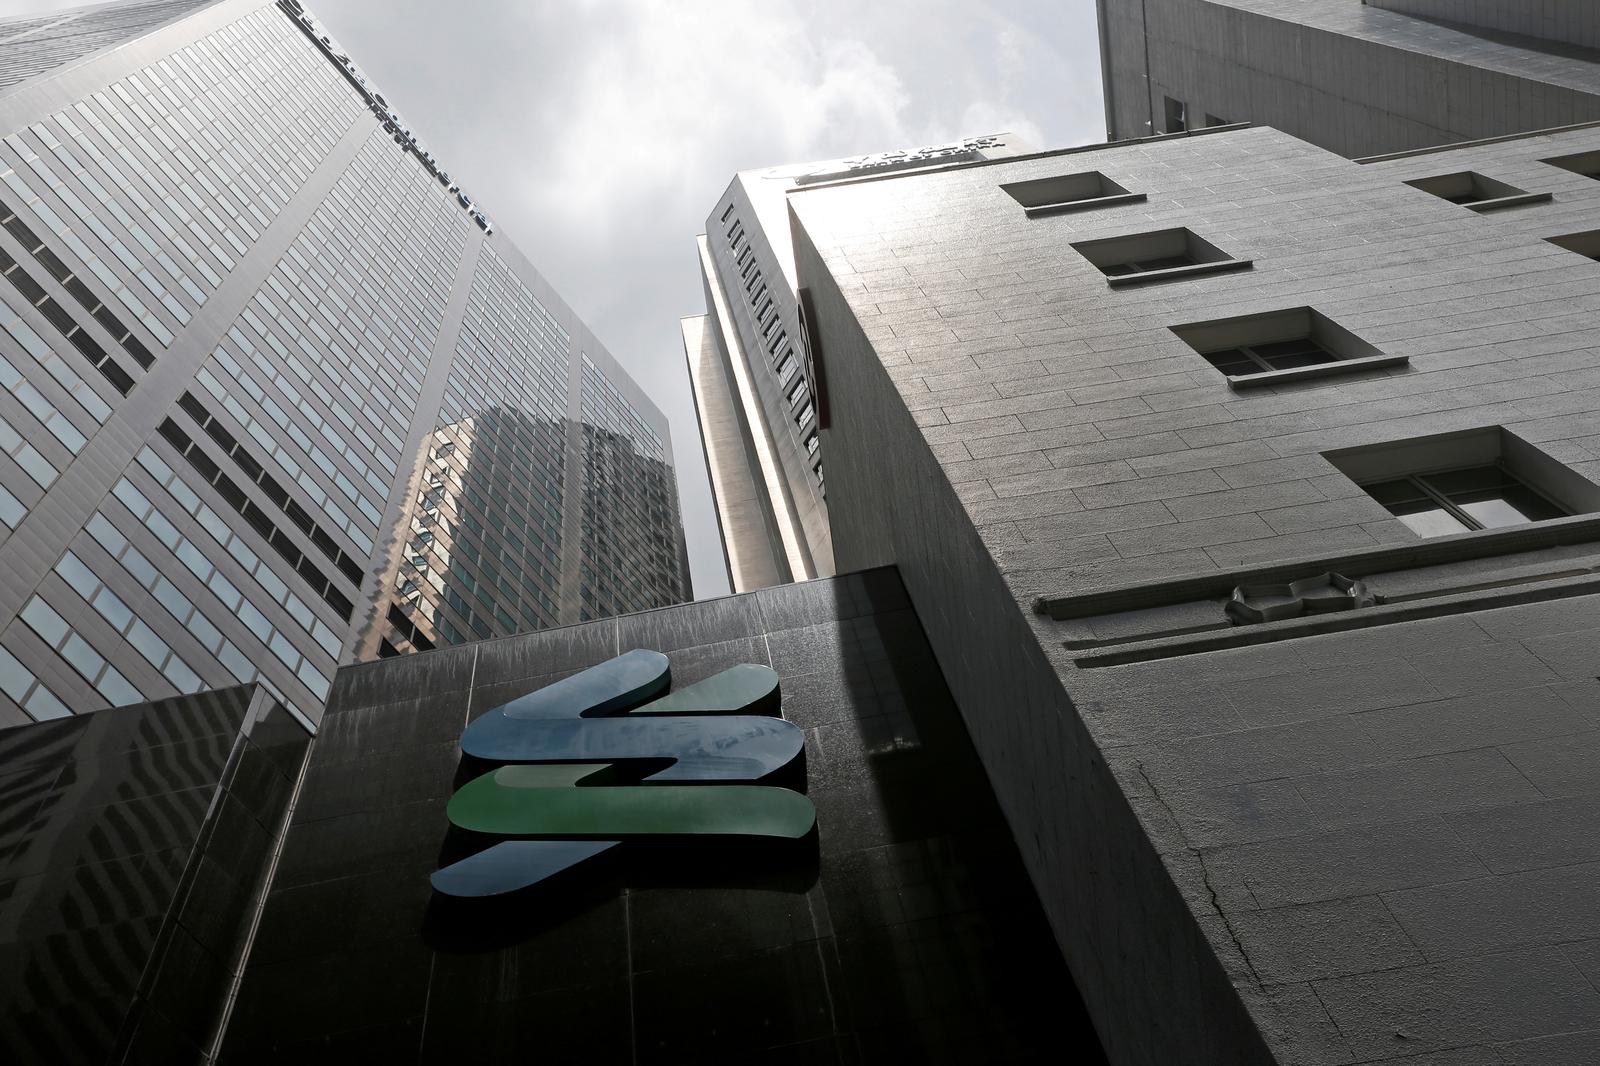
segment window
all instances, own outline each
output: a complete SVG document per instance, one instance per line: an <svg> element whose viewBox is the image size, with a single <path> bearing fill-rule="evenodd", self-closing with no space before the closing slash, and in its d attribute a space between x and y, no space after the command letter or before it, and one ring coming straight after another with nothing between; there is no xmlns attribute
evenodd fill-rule
<svg viewBox="0 0 1600 1066"><path fill-rule="evenodd" d="M1548 242L1590 259L1600 261L1600 229L1554 237L1546 238Z"/></svg>
<svg viewBox="0 0 1600 1066"><path fill-rule="evenodd" d="M1589 178L1600 180L1600 151L1590 151L1575 154L1541 160L1543 163Z"/></svg>
<svg viewBox="0 0 1600 1066"><path fill-rule="evenodd" d="M1563 516L1569 513L1520 481L1498 464L1407 476L1363 486L1369 494L1420 536L1427 537L1541 521Z"/></svg>
<svg viewBox="0 0 1600 1066"><path fill-rule="evenodd" d="M1571 469L1502 427L1479 429L1324 453L1326 458L1418 536L1432 537L1524 525L1600 510L1600 488Z"/></svg>
<svg viewBox="0 0 1600 1066"><path fill-rule="evenodd" d="M1253 261L1236 259L1186 228L1174 228L1153 232L1074 243L1072 247L1102 271L1112 287L1178 278L1208 273L1251 268Z"/></svg>
<svg viewBox="0 0 1600 1066"><path fill-rule="evenodd" d="M1204 354L1208 362L1229 375L1248 375L1320 365L1336 361L1338 357L1328 351L1312 338L1306 337L1293 340L1268 342L1254 345L1242 345L1236 348Z"/></svg>
<svg viewBox="0 0 1600 1066"><path fill-rule="evenodd" d="M1187 130L1186 111L1186 104L1182 101L1176 100L1170 97L1164 97L1164 106L1165 132L1170 133L1183 132Z"/></svg>
<svg viewBox="0 0 1600 1066"><path fill-rule="evenodd" d="M1127 189L1098 172L1080 173L1004 184L999 187L1023 207L1029 218L1127 203L1144 202L1147 198L1144 193L1129 193Z"/></svg>
<svg viewBox="0 0 1600 1066"><path fill-rule="evenodd" d="M1407 364L1408 356L1389 356L1310 307L1303 307L1172 327L1173 332L1211 365L1228 377L1229 385L1237 389Z"/></svg>
<svg viewBox="0 0 1600 1066"><path fill-rule="evenodd" d="M1408 181L1408 185L1446 200L1478 212L1520 205L1549 202L1552 198L1551 193L1532 193L1474 172L1465 171Z"/></svg>

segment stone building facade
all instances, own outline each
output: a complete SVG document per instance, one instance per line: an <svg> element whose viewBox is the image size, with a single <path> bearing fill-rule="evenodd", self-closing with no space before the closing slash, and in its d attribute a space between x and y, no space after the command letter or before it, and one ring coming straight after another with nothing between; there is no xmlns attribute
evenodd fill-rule
<svg viewBox="0 0 1600 1066"><path fill-rule="evenodd" d="M1112 140L1241 122L1271 126L1341 154L1358 157L1600 120L1600 13L1584 0L1529 0L1517 3L1441 0L1098 0L1107 132Z"/></svg>
<svg viewBox="0 0 1600 1066"><path fill-rule="evenodd" d="M1600 1051L1600 901L1591 890L1600 857L1599 685L1600 381L1590 323L1600 304L1592 231L1600 224L1600 183L1588 175L1600 130L1583 128L1358 164L1271 129L1253 127L1078 149L885 180L842 182L791 194L799 282L813 304L833 419L823 432L836 556L842 569L895 561L926 628L1112 1062L1591 1062Z"/></svg>

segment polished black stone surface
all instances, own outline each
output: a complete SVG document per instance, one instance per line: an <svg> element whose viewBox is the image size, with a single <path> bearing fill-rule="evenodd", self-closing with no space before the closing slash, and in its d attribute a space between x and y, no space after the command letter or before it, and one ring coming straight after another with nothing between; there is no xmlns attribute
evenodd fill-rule
<svg viewBox="0 0 1600 1066"><path fill-rule="evenodd" d="M336 682L223 1047L222 1062L581 1063L1094 1063L1102 1057L980 767L895 571L883 570L344 669ZM471 716L636 646L667 652L678 687L744 661L771 665L781 677L783 715L806 732L806 787L818 810L819 834L797 850L636 842L565 884L493 904L434 897L427 875L466 846L448 832L443 807L464 773L455 740Z"/></svg>
<svg viewBox="0 0 1600 1066"><path fill-rule="evenodd" d="M93 713L0 731L0 1063L83 1064L196 1061L214 1037L255 898L310 737L262 691L246 686Z"/></svg>

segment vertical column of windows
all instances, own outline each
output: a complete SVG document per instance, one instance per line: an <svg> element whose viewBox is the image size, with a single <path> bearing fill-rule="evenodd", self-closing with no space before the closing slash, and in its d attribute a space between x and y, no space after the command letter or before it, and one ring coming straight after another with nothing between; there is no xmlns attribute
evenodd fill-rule
<svg viewBox="0 0 1600 1066"><path fill-rule="evenodd" d="M672 532L675 482L660 436L586 355L582 365L580 414L583 424L583 474L584 478L580 599L586 619L676 603L682 590L681 561Z"/></svg>
<svg viewBox="0 0 1600 1066"><path fill-rule="evenodd" d="M456 263L465 248L466 223L444 192L410 156L398 151L380 131L374 133L196 378L213 402L209 417L230 419L236 427L218 427L230 437L253 440L262 462L272 462L310 501L309 507L270 492L275 503L313 537L338 533L349 539L329 557L370 558L431 352L442 322Z"/></svg>
<svg viewBox="0 0 1600 1066"><path fill-rule="evenodd" d="M810 460L813 474L820 487L824 482L814 408L808 384L799 372L799 362L778 305L774 301L735 207L731 203L722 215L727 245L736 254L735 265L742 265L741 275L745 305L755 329L766 344L770 365L781 390L787 398L793 429Z"/></svg>
<svg viewBox="0 0 1600 1066"><path fill-rule="evenodd" d="M488 244L484 247L474 276L436 429L431 439L422 480L410 514L409 540L395 580L389 639L391 647L423 647L512 634L559 623L559 578L565 443L565 399L570 343L568 332Z"/></svg>

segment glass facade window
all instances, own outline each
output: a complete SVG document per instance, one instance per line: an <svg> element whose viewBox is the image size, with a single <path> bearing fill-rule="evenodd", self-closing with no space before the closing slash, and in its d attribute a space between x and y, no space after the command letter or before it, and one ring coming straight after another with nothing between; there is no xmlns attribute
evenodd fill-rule
<svg viewBox="0 0 1600 1066"><path fill-rule="evenodd" d="M69 79L40 80L23 114L0 102L0 562L14 577L0 592L0 726L251 680L314 720L340 661L577 621L580 612L605 613L675 602L688 595L666 424L538 274L410 138L338 50L279 3L236 14L192 0L159 0L67 13L50 49L0 48L0 88L70 60L77 43L96 41ZM586 507L589 492L627 494Z"/></svg>
<svg viewBox="0 0 1600 1066"><path fill-rule="evenodd" d="M1428 537L1530 523L1566 516L1570 512L1517 478L1503 466L1493 465L1413 475L1363 486L1369 494L1420 536Z"/></svg>

